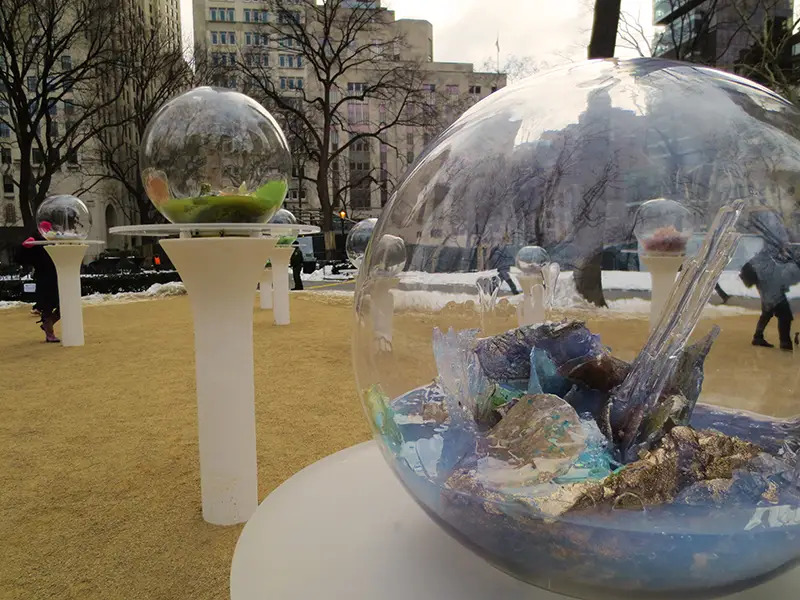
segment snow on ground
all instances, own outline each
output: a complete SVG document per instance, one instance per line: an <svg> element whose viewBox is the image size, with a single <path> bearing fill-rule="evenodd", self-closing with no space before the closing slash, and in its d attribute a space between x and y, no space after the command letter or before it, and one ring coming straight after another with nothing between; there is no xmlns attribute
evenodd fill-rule
<svg viewBox="0 0 800 600"><path fill-rule="evenodd" d="M164 284L158 283L152 284L147 290L140 292L124 292L113 294L100 294L98 293L85 296L81 299L84 305L93 305L111 302L118 303L133 302L185 294L186 290L182 282L169 282Z"/></svg>
<svg viewBox="0 0 800 600"><path fill-rule="evenodd" d="M311 274L301 273L301 279L304 281L316 282L317 281L346 281L354 278L357 272L354 270L343 270L338 274L332 274L332 266L326 264L322 269L318 269ZM292 270L288 270L289 274L291 274Z"/></svg>
<svg viewBox="0 0 800 600"><path fill-rule="evenodd" d="M11 309L28 305L23 302L13 301L0 301L0 310Z"/></svg>

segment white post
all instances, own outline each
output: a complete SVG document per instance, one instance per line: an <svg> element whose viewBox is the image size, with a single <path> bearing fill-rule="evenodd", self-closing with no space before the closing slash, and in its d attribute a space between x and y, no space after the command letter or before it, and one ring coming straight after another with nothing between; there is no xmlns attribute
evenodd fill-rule
<svg viewBox="0 0 800 600"><path fill-rule="evenodd" d="M523 294L523 298L517 310L518 316L518 324L520 327L539 323L543 323L546 319L546 312L544 304L544 294L543 277L540 275L520 275L519 279Z"/></svg>
<svg viewBox="0 0 800 600"><path fill-rule="evenodd" d="M48 244L45 248L56 267L59 296L59 301L61 320L61 340L63 346L84 346L84 336L81 301L80 267L88 246L87 244Z"/></svg>
<svg viewBox="0 0 800 600"><path fill-rule="evenodd" d="M273 309L273 277L272 268L264 268L259 286L260 305L261 309Z"/></svg>
<svg viewBox="0 0 800 600"><path fill-rule="evenodd" d="M370 290L370 306L373 322L373 331L378 350L391 352L393 336L393 322L394 302L391 290L398 282L397 278L377 278L372 284Z"/></svg>
<svg viewBox="0 0 800 600"><path fill-rule="evenodd" d="M650 326L651 330L655 327L661 315L674 285L677 273L684 259L682 255L673 256L665 255L651 255L640 253L640 259L651 274L651 295Z"/></svg>
<svg viewBox="0 0 800 600"><path fill-rule="evenodd" d="M290 321L289 290L288 270L291 256L294 250L294 247L276 247L270 251L270 256L273 272L273 313L275 325L288 325Z"/></svg>
<svg viewBox="0 0 800 600"><path fill-rule="evenodd" d="M211 524L230 525L246 522L258 506L254 389L253 340L253 306L256 284L275 241L268 238L227 237L219 238L171 239L161 241L162 246L179 272L188 292L194 319L196 376L202 504L204 519Z"/></svg>

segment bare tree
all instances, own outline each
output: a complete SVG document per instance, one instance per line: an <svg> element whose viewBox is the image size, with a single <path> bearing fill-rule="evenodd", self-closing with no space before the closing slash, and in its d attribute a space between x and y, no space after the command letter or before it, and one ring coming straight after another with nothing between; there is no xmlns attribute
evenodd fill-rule
<svg viewBox="0 0 800 600"><path fill-rule="evenodd" d="M9 153L14 147L20 152L18 169L9 169L6 174L19 189L20 206L24 227L33 228L36 209L46 196L53 180L65 170L77 168L78 152L105 130L118 124L112 109L122 93L125 79L114 44L117 21L120 17L120 6L111 0L1 0L0 5L0 125L3 129L0 142Z"/></svg>
<svg viewBox="0 0 800 600"><path fill-rule="evenodd" d="M542 69L547 67L547 65L536 60L531 56L508 55L499 70L499 73L505 74L509 82L514 82L534 74ZM490 58L486 58L481 66L481 70L487 72L492 72L498 69L496 59Z"/></svg>
<svg viewBox="0 0 800 600"><path fill-rule="evenodd" d="M254 26L242 50L233 57L237 83L249 94L282 115L296 154L314 167L304 169L302 179L316 188L322 212L322 228L325 233L326 250L330 255L334 248L333 213L340 205L345 178L340 175L338 185L334 180L336 165L347 164L351 151L365 141L393 147L391 132L399 125L419 126L429 122L434 114L434 92L424 87L424 71L418 61L402 60L405 41L399 32L389 33L384 21L389 14L374 2L351 3L346 0L330 0L320 4L313 0L274 0L272 14L278 18ZM307 82L301 77L277 76L273 65L267 64L265 44L277 43L285 60L311 74ZM346 191L360 184L359 177L348 177ZM364 177L373 177L370 169Z"/></svg>
<svg viewBox="0 0 800 600"><path fill-rule="evenodd" d="M116 119L124 130L103 132L93 145L96 160L87 162L85 171L95 181L115 181L124 189L125 199L117 202L117 206L130 222L153 223L162 218L147 197L140 175L139 160L139 146L147 125L156 113L171 97L188 88L195 78L202 78L204 64L196 65L194 70L190 70L179 41L174 38L162 23L149 28L135 27L133 22L129 27L122 27L117 41L121 61L127 75L126 90L130 95L129 101L116 105Z"/></svg>

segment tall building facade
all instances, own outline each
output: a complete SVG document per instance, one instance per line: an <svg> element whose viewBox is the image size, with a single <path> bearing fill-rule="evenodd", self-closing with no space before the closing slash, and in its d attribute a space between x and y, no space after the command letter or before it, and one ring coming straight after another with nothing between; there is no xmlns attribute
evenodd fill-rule
<svg viewBox="0 0 800 600"><path fill-rule="evenodd" d="M385 62L371 61L360 69L350 69L336 82L342 94L357 95L365 83L375 79L375 72L399 64L414 64L430 107L436 109L438 126L421 124L393 126L378 138L365 138L351 145L345 157L332 167L331 190L347 188L340 198L332 198L335 206L344 207L352 218L359 219L378 215L404 173L446 123L455 119L463 110L507 84L505 74L476 72L472 64L439 62L433 60L434 37L431 22L412 19L396 19L393 11L383 8L378 0L342 0L339 9L374 10L371 28L358 34L357 44L370 43L362 36L372 36L376 45L389 40L403 40L388 51ZM194 0L193 15L196 54L206 56L211 64L224 67L244 60L270 66L263 73L289 95L301 88L307 98L322 93L312 65L305 64L302 52L295 51L285 39L277 39L282 17L270 2L254 2L247 0ZM347 136L379 125L392 110L379 100L369 98L362 101L350 101L341 107L339 118L345 125L331 130L331 145L334 150L344 146ZM320 205L315 184L303 178L305 174L315 181L316 165L296 159L294 176L284 205L306 222L315 222L319 217ZM319 35L318 24L304 21L303 25L311 37ZM242 87L242 81L222 76L222 83ZM306 2L296 0L298 19L302 19ZM273 35L263 35L265 22Z"/></svg>
<svg viewBox="0 0 800 600"><path fill-rule="evenodd" d="M776 32L792 25L793 7L791 0L654 0L654 24L663 29L654 39L654 55L665 58L673 58L711 65L730 71L736 71L737 64L746 59L746 54L754 42L753 35L764 31L767 25L774 27ZM791 47L787 45L787 59L791 53Z"/></svg>
<svg viewBox="0 0 800 600"><path fill-rule="evenodd" d="M129 242L124 237L108 235L108 228L131 221L131 211L127 209L127 195L121 185L104 177L104 168L94 141L90 139L77 149L69 150L65 162L48 183L47 195L62 194L77 194L88 206L92 219L91 239L105 240L110 247L120 247ZM0 174L3 186L0 202L0 262L8 262L20 237L27 235L22 222L19 190L21 154L10 112L5 89L0 89ZM142 31L158 26L166 34L170 46L178 50L182 47L179 0L122 0L114 22L115 31ZM47 61L54 61L54 65L32 64L26 74L28 98L44 97L41 86L51 85L52 80L80 65L90 44L82 35L74 37L76 44L47 54ZM51 101L46 122L47 135L57 140L65 137L84 117L81 106L90 101L88 86L69 86L64 93L53 94L59 101ZM114 122L124 110L124 105L134 104L136 95L128 83L107 111L108 123ZM117 74L106 74L108 90L92 85L91 91L101 97L112 89L118 90L122 79L116 79ZM105 128L102 134L122 139L132 134L128 126L113 126ZM33 147L31 161L34 173L40 173L44 158L40 149ZM6 68L14 58L0 53L0 69ZM121 52L121 39L111 38L111 47ZM89 259L103 249L95 246L90 248ZM67 27L67 23L60 22L58 27Z"/></svg>

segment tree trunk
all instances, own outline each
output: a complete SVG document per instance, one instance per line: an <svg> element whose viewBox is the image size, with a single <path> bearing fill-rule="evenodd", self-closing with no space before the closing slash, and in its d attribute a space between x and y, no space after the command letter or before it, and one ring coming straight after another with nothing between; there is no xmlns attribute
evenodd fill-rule
<svg viewBox="0 0 800 600"><path fill-rule="evenodd" d="M588 50L588 59L614 57L621 6L621 0L596 0L591 38Z"/></svg>
<svg viewBox="0 0 800 600"><path fill-rule="evenodd" d="M322 214L322 231L324 235L325 249L325 256L326 260L333 260L336 254L335 233L333 230L333 209L330 199L330 193L328 185L328 169L327 164L319 164L316 183L318 196Z"/></svg>
<svg viewBox="0 0 800 600"><path fill-rule="evenodd" d="M596 254L579 266L575 273L575 280L576 290L588 301L598 306L603 307L607 306L603 293L602 280L602 250L598 250Z"/></svg>

